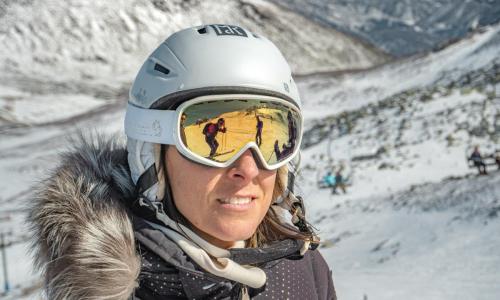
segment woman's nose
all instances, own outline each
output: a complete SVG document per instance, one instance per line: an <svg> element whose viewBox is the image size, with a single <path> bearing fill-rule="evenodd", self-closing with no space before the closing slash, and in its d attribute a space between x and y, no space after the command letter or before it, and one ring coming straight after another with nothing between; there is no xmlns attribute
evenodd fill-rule
<svg viewBox="0 0 500 300"><path fill-rule="evenodd" d="M246 150L229 168L228 176L233 179L240 181L243 183L250 182L256 177L257 177L259 173L259 169L257 164L250 149Z"/></svg>

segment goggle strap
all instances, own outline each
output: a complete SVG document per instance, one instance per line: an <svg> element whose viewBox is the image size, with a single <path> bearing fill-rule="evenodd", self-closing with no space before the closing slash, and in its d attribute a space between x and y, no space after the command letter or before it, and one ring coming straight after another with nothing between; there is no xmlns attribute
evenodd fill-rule
<svg viewBox="0 0 500 300"><path fill-rule="evenodd" d="M291 193L293 194L294 192L295 172L288 172L288 177L287 190Z"/></svg>
<svg viewBox="0 0 500 300"><path fill-rule="evenodd" d="M175 145L175 141L174 134L177 132L176 127L177 112L169 110L158 110L138 108L128 103L125 118L125 132L128 137L134 139L152 143Z"/></svg>
<svg viewBox="0 0 500 300"><path fill-rule="evenodd" d="M140 176L137 181L136 185L137 189L137 195L141 195L155 184L158 182L156 168L155 164L153 164L142 174Z"/></svg>

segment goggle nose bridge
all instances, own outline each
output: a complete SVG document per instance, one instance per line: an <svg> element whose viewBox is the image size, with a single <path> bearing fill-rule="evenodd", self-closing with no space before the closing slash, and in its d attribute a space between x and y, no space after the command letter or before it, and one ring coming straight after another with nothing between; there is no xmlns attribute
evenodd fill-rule
<svg viewBox="0 0 500 300"><path fill-rule="evenodd" d="M258 147L254 142L249 142L245 146L244 145L240 151L237 152L240 154L235 154L235 156L231 158L231 162L230 166L237 162L246 151L250 150L251 153L254 160L254 161L259 169L267 170L265 158L264 158L262 153ZM239 152L244 149L245 150L240 153Z"/></svg>
<svg viewBox="0 0 500 300"><path fill-rule="evenodd" d="M260 157L258 153L261 151L257 151L254 147L250 147L249 150L251 151L252 155L253 158L256 164L259 169L266 169L265 165L262 162L261 155Z"/></svg>

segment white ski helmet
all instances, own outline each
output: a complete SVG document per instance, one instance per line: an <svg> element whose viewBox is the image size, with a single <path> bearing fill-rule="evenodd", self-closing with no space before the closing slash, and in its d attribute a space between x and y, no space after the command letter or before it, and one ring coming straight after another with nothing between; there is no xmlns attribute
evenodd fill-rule
<svg viewBox="0 0 500 300"><path fill-rule="evenodd" d="M186 100L205 95L230 94L252 94L274 96L287 100L301 108L301 103L296 85L291 75L291 69L282 54L272 42L241 27L232 25L217 25L213 24L194 27L182 30L171 35L147 58L136 77L129 94L129 104L140 108L151 109L174 109ZM146 171L153 168L157 170L160 156L159 145L127 137L128 159L132 177L135 184ZM163 188L158 187L163 183L157 178L151 178L150 183L142 189L141 193L151 201L158 201L162 199Z"/></svg>

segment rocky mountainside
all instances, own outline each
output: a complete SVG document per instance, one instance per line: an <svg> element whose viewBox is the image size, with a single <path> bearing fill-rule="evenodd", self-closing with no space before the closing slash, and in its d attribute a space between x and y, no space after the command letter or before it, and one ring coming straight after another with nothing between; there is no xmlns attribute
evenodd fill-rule
<svg viewBox="0 0 500 300"><path fill-rule="evenodd" d="M425 56L398 61L368 71L334 76L318 75L303 78L298 85L303 93L307 129L303 140L306 151L305 159L315 163L306 167L321 174L328 167L344 164L354 171L352 179L365 187L359 191L366 197L375 190L384 194L409 187L413 184L424 182L437 182L449 176L462 175L471 172L466 160L474 145L480 145L483 155L491 155L500 150L500 44L499 25L495 25L440 51ZM392 178L390 184L382 183L376 178L384 174L381 178Z"/></svg>
<svg viewBox="0 0 500 300"><path fill-rule="evenodd" d="M428 51L454 40L458 40L477 27L494 24L500 21L500 0L479 0L475 1L445 0L402 1L398 0L335 0L331 1L321 0L271 0L339 30L359 37L395 56L401 57Z"/></svg>
<svg viewBox="0 0 500 300"><path fill-rule="evenodd" d="M310 20L296 13L262 0L214 1L144 0L94 1L72 0L68 1L48 0L14 1L5 0L0 3L0 41L3 46L0 50L0 65L3 71L4 82L15 85L19 76L37 81L62 82L81 80L87 83L104 82L131 81L141 63L152 50L171 33L182 28L203 24L217 24L221 23L238 24L267 37L276 43L290 62L295 73L308 73L325 70L366 68L386 61L387 56L349 36ZM7 75L17 75L16 80L8 80ZM58 88L51 84L50 89Z"/></svg>
<svg viewBox="0 0 500 300"><path fill-rule="evenodd" d="M443 49L423 55L403 59L363 72L359 72L340 74L307 76L300 79L299 88L302 92L303 101L307 106L306 117L318 119L329 114L335 114L343 111L357 109L365 105L383 100L391 96L417 89L428 89L438 85L441 89L454 88L453 82L466 82L470 81L487 83L489 77L481 76L477 79L473 79L483 72L490 73L495 73L494 65L500 64L500 25L495 25L487 28Z"/></svg>
<svg viewBox="0 0 500 300"><path fill-rule="evenodd" d="M487 138L492 144L500 144L500 62L495 62L483 68L469 72L456 79L448 80L443 79L430 86L406 90L376 102L365 105L358 109L347 111L310 123L310 129L304 140L304 146L308 147L326 138L334 139L346 134L359 135L359 141L374 140L378 139L382 142L390 142L390 147L398 147L408 144L420 143L426 140L446 140L450 146L459 141L471 143L472 137ZM353 144L353 148L360 149L360 144ZM420 134L414 134L417 128Z"/></svg>

